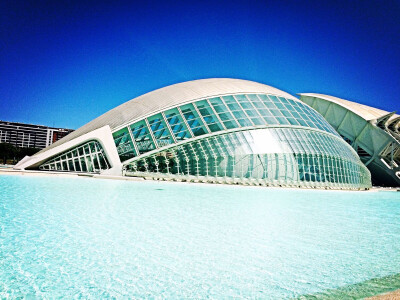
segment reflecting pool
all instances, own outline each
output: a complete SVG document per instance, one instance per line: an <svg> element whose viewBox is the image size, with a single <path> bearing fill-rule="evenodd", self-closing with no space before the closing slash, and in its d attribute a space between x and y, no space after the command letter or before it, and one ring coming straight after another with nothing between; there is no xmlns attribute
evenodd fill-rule
<svg viewBox="0 0 400 300"><path fill-rule="evenodd" d="M54 298L60 297L105 298L115 297L214 298L244 297L249 298L307 298L313 295L336 295L355 285L359 297L369 296L372 292L371 285L379 285L380 277L385 282L380 291L395 289L400 277L400 192L363 192L274 189L253 187L152 182L134 182L85 178L73 178L17 176L0 176L0 298L26 296ZM399 278L388 285L386 278Z"/></svg>

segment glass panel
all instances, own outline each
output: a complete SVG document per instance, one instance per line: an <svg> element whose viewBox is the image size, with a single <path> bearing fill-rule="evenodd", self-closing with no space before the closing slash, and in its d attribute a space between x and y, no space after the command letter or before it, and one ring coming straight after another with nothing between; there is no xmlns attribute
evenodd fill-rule
<svg viewBox="0 0 400 300"><path fill-rule="evenodd" d="M74 160L75 169L77 172L81 171L80 164L79 165L79 160L80 159L76 158Z"/></svg>
<svg viewBox="0 0 400 300"><path fill-rule="evenodd" d="M204 120L207 124L212 133L213 132L219 131L224 129L215 115L215 114L212 109L209 105L207 101L203 100L195 103L196 106L200 112Z"/></svg>
<svg viewBox="0 0 400 300"><path fill-rule="evenodd" d="M222 97L225 102L230 110L233 111L242 111L242 109L240 105L237 102L233 96L224 96Z"/></svg>
<svg viewBox="0 0 400 300"><path fill-rule="evenodd" d="M79 155L84 153L84 149L90 150L91 149L95 149L94 156L96 152L101 156L103 151L99 142L95 141L90 141L83 145L77 147L66 152L62 153L58 156L53 158L47 162L39 166L39 169L48 169L60 171L80 172L82 171L86 172L89 169L89 172L93 172L85 162L85 156ZM107 161L105 156L104 157L105 166L106 170L108 168ZM68 157L73 155L73 154L77 155L72 159L65 159Z"/></svg>
<svg viewBox="0 0 400 300"><path fill-rule="evenodd" d="M256 96L258 95L252 94L248 94L247 96L255 107L258 109L265 109L265 107L261 100Z"/></svg>
<svg viewBox="0 0 400 300"><path fill-rule="evenodd" d="M96 148L96 147L94 142L90 142L89 144L90 152L92 152L93 153L97 151Z"/></svg>
<svg viewBox="0 0 400 300"><path fill-rule="evenodd" d="M287 125L291 124L287 121L287 119L283 117L276 117L277 121L278 119L279 124L283 125Z"/></svg>
<svg viewBox="0 0 400 300"><path fill-rule="evenodd" d="M192 104L188 104L181 107L180 106L182 113L183 114L192 131L195 136L199 136L208 133L208 131L204 125L203 122L198 114L194 108Z"/></svg>
<svg viewBox="0 0 400 300"><path fill-rule="evenodd" d="M342 148L344 144L325 134L306 130L286 128L266 129L251 130L244 132L235 132L206 138L169 149L170 156L165 153L163 155L155 154L148 158L137 161L130 165L131 172L159 172L181 176L193 175L201 177L218 176L217 180L230 177L237 182L248 184L250 180L258 184L266 183L267 184L297 186L324 186L343 187L343 184L352 184L354 188L359 188L362 181L365 186L369 185L368 173L356 156L347 158L346 149Z"/></svg>
<svg viewBox="0 0 400 300"><path fill-rule="evenodd" d="M113 136L115 144L116 145L119 156L122 162L136 156L137 155L128 130L127 128L123 128L123 129L113 133Z"/></svg>
<svg viewBox="0 0 400 300"><path fill-rule="evenodd" d="M132 135L138 148L140 154L153 150L156 148L153 141L146 124L144 120L133 124L131 127Z"/></svg>
<svg viewBox="0 0 400 300"><path fill-rule="evenodd" d="M183 119L178 110L178 109L174 108L167 111L164 114L173 132L177 141L180 141L185 140L192 137Z"/></svg>
<svg viewBox="0 0 400 300"><path fill-rule="evenodd" d="M83 172L87 172L87 168L85 160L82 156L80 159L80 160L82 168L82 170Z"/></svg>
<svg viewBox="0 0 400 300"><path fill-rule="evenodd" d="M246 115L241 107L232 96L224 96L221 98L223 98L228 107L231 111L236 120L241 126L242 127L253 126L252 122L250 121Z"/></svg>
<svg viewBox="0 0 400 300"><path fill-rule="evenodd" d="M220 98L210 98L209 101L215 110L227 129L230 129L239 127L239 126L232 114L229 111L229 110L225 104L224 104Z"/></svg>
<svg viewBox="0 0 400 300"><path fill-rule="evenodd" d="M94 170L95 171L100 171L100 170L97 157L96 155L92 155L92 159Z"/></svg>
<svg viewBox="0 0 400 300"><path fill-rule="evenodd" d="M287 118L287 119L291 125L299 126L298 125L300 124L295 120L297 119L291 118Z"/></svg>
<svg viewBox="0 0 400 300"><path fill-rule="evenodd" d="M85 144L84 147L85 154L89 154L90 152L88 144Z"/></svg>
<svg viewBox="0 0 400 300"><path fill-rule="evenodd" d="M251 118L251 119L254 124L254 125L258 126L259 125L264 125L265 123L263 119L259 118Z"/></svg>
<svg viewBox="0 0 400 300"><path fill-rule="evenodd" d="M283 115L287 118L289 118L293 117L292 114L287 110L285 109L281 111Z"/></svg>
<svg viewBox="0 0 400 300"><path fill-rule="evenodd" d="M273 117L264 117L264 118L267 123L267 124L272 125L276 125L280 123Z"/></svg>
<svg viewBox="0 0 400 300"><path fill-rule="evenodd" d="M108 168L107 164L102 154L97 155L99 156L99 160L101 169L104 170Z"/></svg>
<svg viewBox="0 0 400 300"><path fill-rule="evenodd" d="M148 121L151 129L158 145L158 147L161 147L169 145L174 143L174 141L164 120L162 115L161 114L157 114L153 116L148 118Z"/></svg>
<svg viewBox="0 0 400 300"><path fill-rule="evenodd" d="M87 164L88 164L87 166L88 172L94 172L93 162L92 161L91 156L86 156Z"/></svg>
<svg viewBox="0 0 400 300"><path fill-rule="evenodd" d="M73 172L75 171L74 165L72 160L68 160L69 170Z"/></svg>
<svg viewBox="0 0 400 300"><path fill-rule="evenodd" d="M234 98L236 98L238 102L239 102L243 109L254 109L252 105L248 99L247 99L245 95L235 95Z"/></svg>
<svg viewBox="0 0 400 300"><path fill-rule="evenodd" d="M235 122L237 121L225 121L223 122L226 128L229 129L237 128L239 127L237 123Z"/></svg>

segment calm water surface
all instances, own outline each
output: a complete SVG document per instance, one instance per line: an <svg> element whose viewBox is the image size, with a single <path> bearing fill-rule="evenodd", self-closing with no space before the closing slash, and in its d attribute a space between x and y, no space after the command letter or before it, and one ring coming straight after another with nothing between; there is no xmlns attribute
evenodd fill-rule
<svg viewBox="0 0 400 300"><path fill-rule="evenodd" d="M53 298L62 297L102 298L106 297L217 298L241 297L252 298L287 298L326 291L376 278L400 273L400 192L349 192L285 190L249 187L201 185L174 183L113 181L85 178L60 178L17 176L0 176L0 297L31 296Z"/></svg>

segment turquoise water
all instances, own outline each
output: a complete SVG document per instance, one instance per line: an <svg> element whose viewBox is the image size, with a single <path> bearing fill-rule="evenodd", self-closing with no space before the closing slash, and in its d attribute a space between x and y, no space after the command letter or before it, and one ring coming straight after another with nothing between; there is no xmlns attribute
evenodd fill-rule
<svg viewBox="0 0 400 300"><path fill-rule="evenodd" d="M285 190L252 187L151 182L133 182L79 178L62 178L15 176L0 176L0 297L31 296L53 298L62 297L102 298L106 297L217 298L288 298L314 294L400 273L400 192L356 192Z"/></svg>

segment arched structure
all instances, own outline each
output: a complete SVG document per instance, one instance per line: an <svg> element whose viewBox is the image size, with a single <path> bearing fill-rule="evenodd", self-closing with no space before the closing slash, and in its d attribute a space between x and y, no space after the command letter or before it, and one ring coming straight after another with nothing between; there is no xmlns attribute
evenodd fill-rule
<svg viewBox="0 0 400 300"><path fill-rule="evenodd" d="M303 102L309 105L319 112L335 129L357 152L363 162L371 171L373 183L377 185L390 186L400 186L400 116L393 112L389 112L332 96L310 93L299 94Z"/></svg>
<svg viewBox="0 0 400 300"><path fill-rule="evenodd" d="M245 184L357 189L370 187L370 175L355 152L316 111L289 94L264 84L244 80L219 78L191 81L173 85L151 92L124 103L80 128L61 140L18 164L17 168L81 172L94 172L106 174L120 174L177 180L219 182Z"/></svg>

